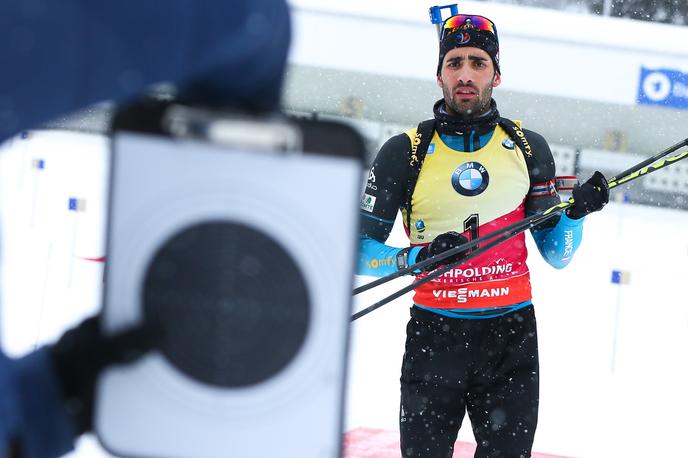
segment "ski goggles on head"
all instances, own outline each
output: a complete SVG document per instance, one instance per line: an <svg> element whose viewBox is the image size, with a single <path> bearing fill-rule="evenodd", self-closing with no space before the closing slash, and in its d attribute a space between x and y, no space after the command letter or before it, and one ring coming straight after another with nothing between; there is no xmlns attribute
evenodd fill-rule
<svg viewBox="0 0 688 458"><path fill-rule="evenodd" d="M492 21L485 17L477 15L468 15L460 14L449 17L444 21L440 38L440 41L460 30L472 29L479 30L491 33L498 42L498 38L496 25Z"/></svg>

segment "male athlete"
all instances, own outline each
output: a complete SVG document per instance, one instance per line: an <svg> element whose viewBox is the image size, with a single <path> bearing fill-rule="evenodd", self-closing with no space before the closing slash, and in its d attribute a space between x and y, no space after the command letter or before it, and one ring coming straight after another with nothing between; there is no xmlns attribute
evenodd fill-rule
<svg viewBox="0 0 688 458"><path fill-rule="evenodd" d="M434 119L388 140L380 150L371 169L361 207L363 213L359 275L384 276L509 225L561 202L555 187L555 166L550 148L542 136L500 116L491 92L501 83L498 36L494 23L483 16L455 15L443 22L436 80L444 95L434 106ZM467 410L477 444L476 457L530 457L538 415L538 356L536 326L524 234L518 235L416 289L409 322L401 378L400 430L403 457L452 457L453 446ZM530 230L541 254L554 268L566 267L581 242L584 215L601 209L608 201L608 187L605 178L597 171L590 180L573 190L574 204L564 213ZM411 247L397 248L384 245L400 208ZM442 262L460 262L463 252ZM437 262L424 272L416 272L420 278L438 266Z"/></svg>

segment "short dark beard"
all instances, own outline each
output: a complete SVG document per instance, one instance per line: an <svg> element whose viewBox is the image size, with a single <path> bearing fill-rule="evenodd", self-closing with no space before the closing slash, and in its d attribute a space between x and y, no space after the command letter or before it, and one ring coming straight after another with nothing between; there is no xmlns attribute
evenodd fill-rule
<svg viewBox="0 0 688 458"><path fill-rule="evenodd" d="M445 108L449 114L453 116L471 118L478 117L486 113L490 108L490 104L492 97L493 88L491 83L484 91L480 92L480 96L474 109L465 110L455 103L453 99L454 91L449 89L447 85L443 82L442 89L445 102Z"/></svg>

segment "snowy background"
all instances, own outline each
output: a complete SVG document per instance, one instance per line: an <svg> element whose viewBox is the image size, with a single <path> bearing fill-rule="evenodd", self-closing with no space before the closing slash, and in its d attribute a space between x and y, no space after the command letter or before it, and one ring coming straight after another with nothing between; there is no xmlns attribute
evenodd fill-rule
<svg viewBox="0 0 688 458"><path fill-rule="evenodd" d="M688 262L688 211L624 203L623 189L618 189L605 210L586 218L583 243L570 266L560 272L543 263L529 237L534 300L539 327L541 375L540 417L534 451L574 457L688 457L684 436L688 423L688 296L683 283ZM58 337L63 330L100 309L103 270L106 188L109 159L107 141L104 136L51 131L38 131L7 141L0 149L0 332L4 351L16 357ZM473 2L470 12L483 12L500 23L505 83L494 95L509 116L526 118L551 141L575 148L601 148L607 130L625 132L626 152L648 155L686 136L686 111L635 106L639 65L652 65L688 71L685 30L644 24L574 15L563 18L538 10ZM295 0L295 38L285 99L288 108L342 115L342 99L351 103L353 122L365 132L374 131L372 145L422 119L439 93L433 85L435 55L413 54L416 65L409 65L410 50L434 46L434 31L426 22L427 2ZM353 323L345 406L345 431L363 427L397 430L398 383L410 294ZM361 309L401 286L405 279L354 298L354 310ZM92 436L83 437L73 457L107 457ZM618 172L617 157L589 153L587 167ZM686 174L673 175L678 191L669 197L679 207L685 203ZM407 243L398 224L388 243L402 247ZM629 284L612 284L612 271L624 272ZM427 99L397 100L398 94L427 93ZM459 439L473 441L467 419ZM523 59L523 55L548 55L548 61ZM395 47L378 37L395 36ZM524 20L537 26L523 29ZM595 33L580 35L581 28ZM372 280L360 277L359 284ZM521 105L521 111L507 111Z"/></svg>

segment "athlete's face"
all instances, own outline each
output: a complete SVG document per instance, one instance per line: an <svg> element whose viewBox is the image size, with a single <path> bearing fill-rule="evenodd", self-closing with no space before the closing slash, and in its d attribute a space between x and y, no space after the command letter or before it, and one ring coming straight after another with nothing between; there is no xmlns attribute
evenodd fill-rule
<svg viewBox="0 0 688 458"><path fill-rule="evenodd" d="M494 65L488 53L481 49L473 47L462 47L451 50L445 55L440 73L437 78L438 86L442 88L446 107L448 114L470 116L478 116L484 113L489 109L493 88L498 86L501 82L501 75L495 72Z"/></svg>

